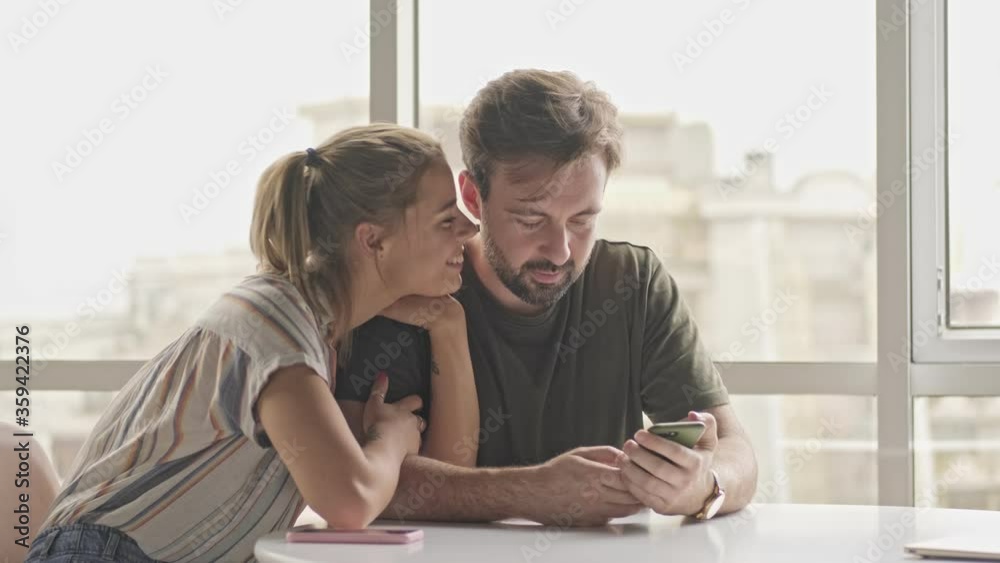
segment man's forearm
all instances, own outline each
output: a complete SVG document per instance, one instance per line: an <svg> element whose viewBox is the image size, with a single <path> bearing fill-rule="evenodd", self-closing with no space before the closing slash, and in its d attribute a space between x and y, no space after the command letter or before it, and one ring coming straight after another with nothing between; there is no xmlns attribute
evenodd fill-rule
<svg viewBox="0 0 1000 563"><path fill-rule="evenodd" d="M393 498L380 518L403 521L408 520L490 521L516 517L530 517L530 508L537 497L532 490L535 469L531 467L493 468L467 468L455 466L425 457L411 455L406 458L401 466L399 483Z"/></svg>
<svg viewBox="0 0 1000 563"><path fill-rule="evenodd" d="M757 466L753 449L748 440L738 434L720 438L714 454L714 468L717 472L722 486L726 492L726 499L720 511L722 513L727 513L742 509L751 501L756 490L757 480Z"/></svg>

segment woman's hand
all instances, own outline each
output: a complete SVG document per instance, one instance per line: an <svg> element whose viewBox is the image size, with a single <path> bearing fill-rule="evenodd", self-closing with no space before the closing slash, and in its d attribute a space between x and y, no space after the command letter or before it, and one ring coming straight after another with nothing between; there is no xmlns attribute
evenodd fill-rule
<svg viewBox="0 0 1000 563"><path fill-rule="evenodd" d="M380 373L376 378L363 414L364 444L366 446L378 440L392 440L407 454L418 454L421 443L421 434L426 428L425 420L414 412L422 407L422 399L416 395L410 395L392 404L384 403L388 388L388 378L385 373Z"/></svg>
<svg viewBox="0 0 1000 563"><path fill-rule="evenodd" d="M382 310L379 314L397 321L431 330L458 322L464 323L465 318L463 306L455 299L449 295L434 297L430 297L415 295L410 295L401 298L388 307Z"/></svg>

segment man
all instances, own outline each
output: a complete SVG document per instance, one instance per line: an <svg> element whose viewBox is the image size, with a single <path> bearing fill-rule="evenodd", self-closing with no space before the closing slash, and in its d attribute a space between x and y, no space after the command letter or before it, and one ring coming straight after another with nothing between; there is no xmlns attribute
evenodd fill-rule
<svg viewBox="0 0 1000 563"><path fill-rule="evenodd" d="M562 525L593 525L649 507L659 513L704 517L745 507L756 489L756 463L753 450L728 401L728 395L672 278L651 250L626 243L595 239L607 176L620 164L622 135L615 107L604 93L570 73L519 69L490 82L479 92L464 114L460 135L466 169L459 174L459 190L468 211L481 223L481 233L466 246L462 289L454 296L464 309L481 419L478 443L454 445L478 453L478 468L459 468L414 455L404 462L399 488L384 517L444 520L487 520L518 517ZM336 394L349 421L356 427L374 375L384 368L391 380L389 400L419 392L427 403L432 371L426 337L407 325L377 317L362 328L349 364L339 372ZM701 420L707 429L693 450L643 431L643 412L654 422ZM413 331L414 338L399 339L401 331Z"/></svg>

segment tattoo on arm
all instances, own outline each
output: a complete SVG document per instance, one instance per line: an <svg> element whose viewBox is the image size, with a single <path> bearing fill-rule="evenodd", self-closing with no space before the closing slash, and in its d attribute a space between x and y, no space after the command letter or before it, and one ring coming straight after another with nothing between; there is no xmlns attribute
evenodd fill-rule
<svg viewBox="0 0 1000 563"><path fill-rule="evenodd" d="M438 375L440 372L439 368L434 360L432 359L430 363L430 368L433 376L434 375Z"/></svg>
<svg viewBox="0 0 1000 563"><path fill-rule="evenodd" d="M374 425L369 426L365 433L365 444L370 443L376 440L380 439L381 436L376 426Z"/></svg>

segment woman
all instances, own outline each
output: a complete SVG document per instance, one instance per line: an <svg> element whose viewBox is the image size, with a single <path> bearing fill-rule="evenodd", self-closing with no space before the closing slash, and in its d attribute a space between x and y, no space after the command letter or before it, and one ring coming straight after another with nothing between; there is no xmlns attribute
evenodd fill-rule
<svg viewBox="0 0 1000 563"><path fill-rule="evenodd" d="M478 410L461 306L448 295L459 287L463 245L477 230L458 209L452 175L439 144L426 134L386 123L345 130L318 147L284 156L265 171L257 188L250 240L259 270L221 297L192 327L144 366L119 393L89 437L28 556L28 561L241 561L251 559L254 542L263 534L290 526L307 503L333 527L363 528L379 515L392 498L404 455L420 453L454 463L474 464L475 454L458 459L453 444L476 442ZM364 411L364 445L360 446L332 396L339 350L342 362L351 330L378 313L405 322L418 318L425 329L459 337L431 352L447 386L433 403L422 452L420 445L425 422L413 413L422 406L417 395L386 405L387 377L378 375ZM428 321L425 310L444 311Z"/></svg>

